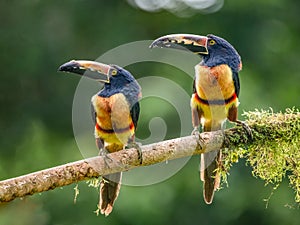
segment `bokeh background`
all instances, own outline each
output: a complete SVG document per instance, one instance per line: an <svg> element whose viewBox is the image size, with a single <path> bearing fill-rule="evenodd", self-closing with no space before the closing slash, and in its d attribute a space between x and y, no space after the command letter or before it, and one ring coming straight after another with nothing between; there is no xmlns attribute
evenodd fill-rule
<svg viewBox="0 0 300 225"><path fill-rule="evenodd" d="M0 108L0 176L1 180L81 159L83 158L74 139L72 127L72 104L79 77L57 73L57 67L70 59L95 59L110 49L133 41L150 40L169 33L215 34L223 37L233 44L242 56L243 70L240 74L241 83L240 112L257 109L267 109L271 106L274 111L283 111L288 107L299 107L300 36L299 1L291 0L242 1L238 0L225 1L186 0L185 2L172 0L156 1L81 0L49 1L30 0L26 1L0 0ZM104 224L249 224L299 224L300 218L299 206L293 202L294 193L285 182L275 191L260 180L253 177L250 169L242 159L230 171L229 186L216 193L214 203L208 206L203 203L198 167L199 157L193 157L182 170L164 182L144 187L123 186L113 212L108 218L94 215L98 201L98 190L90 187L84 182L78 184L80 192L75 205L73 201L75 184L69 186L0 205L0 224L7 225L47 224L63 225ZM161 117L167 125L167 133L164 139L179 137L180 131L179 117L172 106L159 100L155 103L144 100L142 109L140 125L136 135L142 139L150 135L148 124L151 117ZM131 65L127 67L137 78L154 74L174 81L191 95L192 89L191 78L176 68L159 63L144 62Z"/></svg>

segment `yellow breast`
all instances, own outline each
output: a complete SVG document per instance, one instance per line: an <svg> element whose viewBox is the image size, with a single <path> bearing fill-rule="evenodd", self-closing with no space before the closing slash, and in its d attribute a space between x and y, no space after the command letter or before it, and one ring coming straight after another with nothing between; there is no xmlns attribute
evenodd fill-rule
<svg viewBox="0 0 300 225"><path fill-rule="evenodd" d="M134 135L134 128L132 120L130 113L130 107L125 97L122 93L119 93L107 98L99 97L101 96L96 95L92 97L92 103L94 108L96 112L96 121L95 136L101 138L104 142L106 148L109 149L109 148L114 149L113 151L119 150L124 147L128 143L128 139Z"/></svg>
<svg viewBox="0 0 300 225"><path fill-rule="evenodd" d="M215 100L228 99L234 94L235 90L233 81L232 72L228 65L224 64L210 68L205 66L202 66L198 64L195 68L196 72L195 83L197 92L200 98L208 100Z"/></svg>
<svg viewBox="0 0 300 225"><path fill-rule="evenodd" d="M231 70L229 66L225 64L210 68L205 66L197 65L195 68L196 72L195 81L195 85L197 94L193 94L191 101L191 108L198 108L202 113L202 124L209 124L213 127L223 123L227 117L229 108L233 105L238 106L239 102L235 94L235 89Z"/></svg>

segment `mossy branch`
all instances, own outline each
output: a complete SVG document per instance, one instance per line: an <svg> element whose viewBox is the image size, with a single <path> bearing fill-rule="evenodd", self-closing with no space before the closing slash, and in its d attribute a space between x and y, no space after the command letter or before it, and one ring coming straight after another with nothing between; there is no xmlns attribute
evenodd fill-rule
<svg viewBox="0 0 300 225"><path fill-rule="evenodd" d="M226 175L233 163L237 162L239 157L246 158L250 166L253 166L253 175L262 179L269 183L277 184L287 175L291 185L296 191L295 201L300 203L300 115L299 111L292 110L288 110L284 113L273 113L269 111L258 111L245 113L248 124L252 130L253 134L253 138L251 141L242 127L236 127L223 131L201 133L199 137L194 135L160 142L140 147L143 152L143 163L139 164L138 154L137 150L133 148L113 153L109 155L110 160L106 160L100 156L74 162L51 168L26 175L2 181L0 181L0 202L8 202L17 198L38 193L84 180L98 177L102 175L129 170L137 167L150 165L173 159L185 157L206 152L222 147L224 152L223 157L222 177L226 180Z"/></svg>
<svg viewBox="0 0 300 225"><path fill-rule="evenodd" d="M233 162L237 162L238 158L245 158L247 162L252 168L252 173L254 177L258 177L265 181L265 184L273 184L276 189L282 181L284 177L288 178L290 185L295 191L295 201L300 204L300 114L299 110L292 109L288 109L283 113L275 113L271 110L267 111L258 111L243 113L247 118L247 124L251 127L253 134L253 138L252 142L245 146L240 140L242 137L239 132L235 133L235 130L228 130L226 137L229 138L230 147L223 150L224 154L224 172L228 171ZM223 178L227 176L223 173ZM239 146L239 148L235 148L235 146Z"/></svg>

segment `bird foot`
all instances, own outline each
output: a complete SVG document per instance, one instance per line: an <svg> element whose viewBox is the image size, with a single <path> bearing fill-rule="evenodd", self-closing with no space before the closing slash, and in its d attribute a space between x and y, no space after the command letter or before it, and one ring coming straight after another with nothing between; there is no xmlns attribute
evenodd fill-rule
<svg viewBox="0 0 300 225"><path fill-rule="evenodd" d="M203 143L201 135L200 137L200 132L198 128L199 127L194 127L193 131L192 131L191 135L193 135L197 137L197 149L203 149Z"/></svg>
<svg viewBox="0 0 300 225"><path fill-rule="evenodd" d="M224 138L223 145L222 147L227 146L231 145L230 144L230 142L227 136L226 135L224 130L222 128L222 133Z"/></svg>
<svg viewBox="0 0 300 225"><path fill-rule="evenodd" d="M252 139L253 141L253 134L251 129L248 124L243 121L238 120L234 122L238 123L236 124L242 126L244 130L245 130L247 134L251 141Z"/></svg>
<svg viewBox="0 0 300 225"><path fill-rule="evenodd" d="M191 135L194 135L199 136L200 134L198 127L195 127L192 132Z"/></svg>
<svg viewBox="0 0 300 225"><path fill-rule="evenodd" d="M113 159L109 156L109 152L105 149L102 149L100 150L98 155L103 157L105 165L106 165L106 167L110 168L110 164L115 160Z"/></svg>
<svg viewBox="0 0 300 225"><path fill-rule="evenodd" d="M133 148L135 148L137 150L138 154L138 158L140 162L141 165L143 162L142 150L141 148L142 144L137 142L132 142L130 143L126 146L126 149Z"/></svg>

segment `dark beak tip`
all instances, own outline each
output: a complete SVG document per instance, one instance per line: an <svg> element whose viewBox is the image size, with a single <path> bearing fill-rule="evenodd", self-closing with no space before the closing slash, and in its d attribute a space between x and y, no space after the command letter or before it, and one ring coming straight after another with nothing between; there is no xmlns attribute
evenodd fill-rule
<svg viewBox="0 0 300 225"><path fill-rule="evenodd" d="M163 48L168 46L165 45L167 41L165 40L157 39L159 40L154 40L149 47L150 49L157 48Z"/></svg>
<svg viewBox="0 0 300 225"><path fill-rule="evenodd" d="M154 47L158 47L157 42L155 41L153 41L149 47L151 49L156 48Z"/></svg>
<svg viewBox="0 0 300 225"><path fill-rule="evenodd" d="M72 60L72 61L62 64L64 65L59 66L58 71L63 72L72 72L77 69L79 68L79 67L78 63Z"/></svg>
<svg viewBox="0 0 300 225"><path fill-rule="evenodd" d="M62 71L66 71L65 67L63 65L59 66L59 68L57 70L57 71L62 72Z"/></svg>

